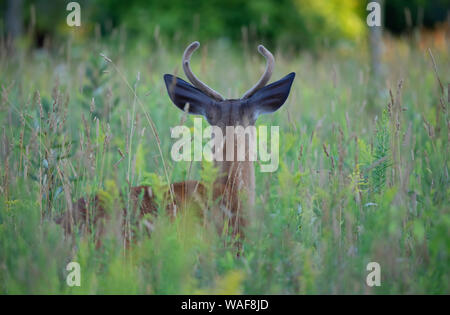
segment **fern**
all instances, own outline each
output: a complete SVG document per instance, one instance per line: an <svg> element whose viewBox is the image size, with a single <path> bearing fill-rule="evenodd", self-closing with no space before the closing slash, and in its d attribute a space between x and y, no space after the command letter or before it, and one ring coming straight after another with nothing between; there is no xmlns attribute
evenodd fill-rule
<svg viewBox="0 0 450 315"><path fill-rule="evenodd" d="M386 172L390 164L389 158L390 144L389 140L390 138L390 133L388 124L389 120L387 111L384 110L380 121L378 122L377 127L374 146L373 159L376 164L373 168L371 176L371 190L376 193L380 192L385 186L386 182Z"/></svg>

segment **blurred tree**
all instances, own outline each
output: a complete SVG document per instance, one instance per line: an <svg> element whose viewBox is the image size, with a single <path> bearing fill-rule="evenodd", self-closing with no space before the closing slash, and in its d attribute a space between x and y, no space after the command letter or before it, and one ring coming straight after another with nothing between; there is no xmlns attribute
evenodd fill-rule
<svg viewBox="0 0 450 315"><path fill-rule="evenodd" d="M390 0L385 2L385 9L384 24L389 31L398 34L407 31L414 27L422 27L430 28L434 27L437 22L442 22L446 20L450 13L450 0Z"/></svg>
<svg viewBox="0 0 450 315"><path fill-rule="evenodd" d="M6 17L6 32L7 36L11 36L13 38L20 36L22 33L22 27L23 19L22 15L23 5L23 0L7 0Z"/></svg>
<svg viewBox="0 0 450 315"><path fill-rule="evenodd" d="M381 105L379 101L383 90L383 66L382 62L383 46L383 38L382 34L383 30L383 26L382 22L380 26L373 26L369 27L368 39L370 58L370 77L368 93L368 105L369 109L375 109L377 105ZM385 0L368 0L367 3L372 2L376 2L379 4L381 17L384 16L385 11L384 6Z"/></svg>
<svg viewBox="0 0 450 315"><path fill-rule="evenodd" d="M341 1L333 0L317 0L313 1L299 0L264 0L254 1L232 0L225 1L219 0L204 1L200 0L184 1L185 0L157 1L131 0L126 2L118 0L99 0L101 10L96 11L99 20L110 19L113 24L124 23L126 27L134 33L139 32L151 38L156 31L176 40L188 36L193 36L197 39L204 39L227 38L234 41L239 41L244 37L252 41L257 39L272 43L286 44L297 47L310 47L322 42L333 43L342 39L348 39L352 40L364 33L361 15L361 6L358 0Z"/></svg>
<svg viewBox="0 0 450 315"><path fill-rule="evenodd" d="M79 0L82 12L83 36L93 36L96 24L100 25L104 35L108 35L114 27L123 26L131 35L139 34L150 40L157 35L174 41L183 40L184 43L192 39L205 40L224 38L237 42L244 38L250 41L263 40L267 45L280 44L300 48L311 48L323 45L333 45L343 40L352 41L359 39L366 33L365 20L367 13L365 9L366 1L354 0L341 1L337 0L260 0L256 1L240 0L189 0L166 0L162 1L150 0ZM36 13L35 37L50 37L64 37L68 31L65 22L67 14L66 7L68 0L0 0L0 17L18 25L29 25L31 20L29 7L33 6ZM411 20L414 25L422 21L424 26L431 27L437 21L444 21L449 11L449 0L386 0L384 24L387 30L399 32L407 29L406 12L410 12ZM23 20L19 14L12 18L6 18L6 3L14 5L24 2Z"/></svg>

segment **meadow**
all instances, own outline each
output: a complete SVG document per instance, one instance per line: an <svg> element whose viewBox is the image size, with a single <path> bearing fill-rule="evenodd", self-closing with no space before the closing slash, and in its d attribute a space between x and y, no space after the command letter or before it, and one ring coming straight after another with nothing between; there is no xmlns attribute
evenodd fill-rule
<svg viewBox="0 0 450 315"><path fill-rule="evenodd" d="M87 44L70 41L53 50L28 50L23 41L13 54L1 48L0 67L1 100L0 106L0 293L87 294L385 294L450 294L449 122L447 92L450 75L448 44L422 46L408 38L385 38L384 69L379 91L370 76L369 51L365 43L314 52L286 50L270 46L276 61L272 82L293 71L297 74L287 103L277 113L259 118L258 125L280 125L280 166L275 173L261 173L256 162L256 193L255 219L247 228L243 255L238 257L229 235L220 235L215 229L191 216L182 214L174 223L161 210L150 238L138 225L136 233L140 236L130 248L122 242L115 226L111 227L101 248L97 249L92 235L65 237L63 229L53 221L80 197L100 194L109 212L122 211L131 185L150 184L156 189L167 186L167 182L195 179L212 182L215 172L211 164L196 162L173 162L170 156L171 145L170 128L183 123L192 129L194 116L185 117L170 101L163 80L163 73L176 73L182 77L181 58L186 43L170 45L161 39L141 40L129 46L127 37L118 32L106 40L93 40ZM205 43L193 58L193 68L203 80L228 97L237 97L254 84L264 70L265 63L252 44L242 43L237 48L224 41ZM66 283L66 266L71 260L81 264L81 287L69 287ZM371 261L381 265L381 287L366 286L367 265Z"/></svg>

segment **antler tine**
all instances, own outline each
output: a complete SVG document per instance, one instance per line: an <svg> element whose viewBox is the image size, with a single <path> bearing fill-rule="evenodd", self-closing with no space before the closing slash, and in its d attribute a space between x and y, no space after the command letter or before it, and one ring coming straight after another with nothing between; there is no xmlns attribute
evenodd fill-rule
<svg viewBox="0 0 450 315"><path fill-rule="evenodd" d="M248 98L253 95L256 91L265 86L270 79L273 71L274 65L274 58L271 52L264 47L263 45L259 45L258 48L259 53L265 57L266 61L266 67L265 71L258 82L249 90L243 95L242 99Z"/></svg>
<svg viewBox="0 0 450 315"><path fill-rule="evenodd" d="M190 58L192 54L200 45L199 41L195 41L189 45L184 52L183 57L183 69L187 77L193 85L202 91L209 96L215 99L220 101L224 100L224 97L201 81L193 74L190 68Z"/></svg>

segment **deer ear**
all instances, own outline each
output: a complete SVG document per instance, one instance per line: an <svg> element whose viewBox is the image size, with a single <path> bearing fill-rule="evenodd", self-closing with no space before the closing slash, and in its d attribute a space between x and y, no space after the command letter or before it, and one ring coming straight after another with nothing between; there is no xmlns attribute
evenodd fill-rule
<svg viewBox="0 0 450 315"><path fill-rule="evenodd" d="M180 109L184 111L186 104L189 104L189 113L193 114L206 116L208 110L212 107L213 101L211 98L187 82L179 78L169 74L165 74L164 79L168 93L173 103Z"/></svg>
<svg viewBox="0 0 450 315"><path fill-rule="evenodd" d="M289 94L293 81L296 73L292 72L281 79L266 86L260 89L256 92L249 98L248 103L255 114L255 118L262 114L270 113L274 112L280 108L285 102Z"/></svg>

